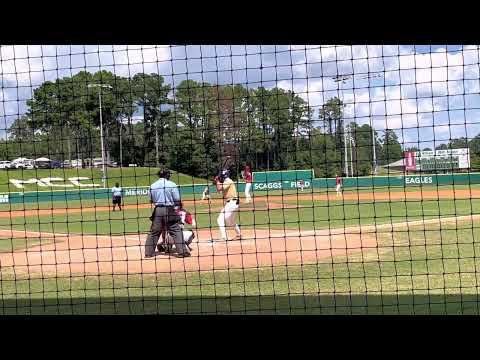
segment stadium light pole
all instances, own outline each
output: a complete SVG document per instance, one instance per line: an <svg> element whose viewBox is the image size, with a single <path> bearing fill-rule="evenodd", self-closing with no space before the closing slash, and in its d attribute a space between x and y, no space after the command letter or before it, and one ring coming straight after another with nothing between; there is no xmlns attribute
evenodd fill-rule
<svg viewBox="0 0 480 360"><path fill-rule="evenodd" d="M124 118L120 117L119 135L119 143L120 149L119 154L120 166L118 167L122 168L123 162L123 150L122 145L123 147L122 140L122 133L123 119Z"/></svg>
<svg viewBox="0 0 480 360"><path fill-rule="evenodd" d="M350 151L350 160L351 158L350 167L350 172L352 177L354 176L353 165L353 146L357 147L356 146L356 144L352 134L351 128L350 125L348 131L349 135Z"/></svg>
<svg viewBox="0 0 480 360"><path fill-rule="evenodd" d="M369 101L369 115L370 123L372 134L372 165L374 174L378 173L377 172L376 145L375 136L375 131L373 126L372 109L371 101ZM339 75L332 78L336 82L344 84L355 76L354 74L348 74L344 75ZM359 78L363 79L367 79L378 78L384 75L380 73L376 73L374 74L368 74ZM348 151L345 145L345 153ZM342 96L342 104L343 102L343 95ZM343 91L343 87L341 88ZM369 88L370 90L370 85Z"/></svg>
<svg viewBox="0 0 480 360"><path fill-rule="evenodd" d="M345 169L346 177L349 177L348 164L348 159L347 142L347 135L346 124L344 124L344 130L343 128L344 136L344 151L345 165ZM343 104L343 99L342 102Z"/></svg>
<svg viewBox="0 0 480 360"><path fill-rule="evenodd" d="M103 126L102 109L102 105L101 90L100 88L99 95L99 107L100 131L101 150L102 162L102 182L104 189L106 186L106 174L105 153L104 143L103 132ZM88 88L100 87L101 88L107 88L111 89L113 88L109 85L105 84L90 84L89 83Z"/></svg>
<svg viewBox="0 0 480 360"><path fill-rule="evenodd" d="M375 132L373 124L372 108L372 104L370 100L369 102L369 115L370 123L372 134L372 162L373 174L376 175L377 173L377 168L376 149L376 145ZM376 73L374 74L369 74L360 78L364 79L368 79L377 78L384 76L380 73ZM369 92L370 90L370 85L369 87Z"/></svg>
<svg viewBox="0 0 480 360"><path fill-rule="evenodd" d="M372 152L373 157L372 162L373 171L373 175L377 175L377 168L376 149L376 143L375 132L373 124L373 120L371 108L371 103L369 103L370 117L371 126L372 136L372 146L373 154Z"/></svg>
<svg viewBox="0 0 480 360"><path fill-rule="evenodd" d="M344 143L344 169L346 177L349 177L348 162L347 140L346 127L345 121L343 125ZM339 83L339 87L341 99L342 107L343 105L344 97L343 92L343 88L342 84L345 84L347 79L348 80L351 76L352 75L339 76L341 75L332 77L333 81ZM343 111L342 113L342 118L343 116Z"/></svg>

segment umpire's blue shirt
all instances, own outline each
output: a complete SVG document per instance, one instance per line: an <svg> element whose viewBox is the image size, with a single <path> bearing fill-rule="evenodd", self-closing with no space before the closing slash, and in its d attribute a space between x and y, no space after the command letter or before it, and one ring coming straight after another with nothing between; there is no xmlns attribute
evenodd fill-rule
<svg viewBox="0 0 480 360"><path fill-rule="evenodd" d="M151 185L150 190L150 198L152 202L156 205L173 206L181 202L179 191L177 185L173 182L163 178L161 178Z"/></svg>

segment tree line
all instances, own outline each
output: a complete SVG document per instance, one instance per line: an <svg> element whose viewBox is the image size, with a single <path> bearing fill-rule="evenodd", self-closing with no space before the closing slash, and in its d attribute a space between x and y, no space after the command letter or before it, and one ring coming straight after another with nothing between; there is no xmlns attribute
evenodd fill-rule
<svg viewBox="0 0 480 360"><path fill-rule="evenodd" d="M222 165L222 155L225 144L234 144L236 151L232 167L238 168L249 163L255 171L314 168L317 177L330 176L343 172L345 141L344 133L348 127L355 144L352 150L354 175L369 175L372 171L372 156L374 142L379 165L402 159L403 151L394 130L386 130L381 138L376 132L372 141L372 128L367 124L344 123L344 103L337 97L328 100L319 111L313 111L305 100L293 91L277 88L247 88L242 85L221 85L185 80L173 88L158 74L137 74L131 77L122 77L107 71L92 73L84 71L71 76L45 82L34 90L32 99L27 101L27 112L13 123L8 130L8 138L0 142L0 153L3 159L12 159L19 156L32 157L46 156L60 161L101 157L99 91L101 96L103 131L107 161L115 161L124 166L134 163L140 166L167 166L174 170L200 177L211 177ZM135 123L133 114L144 113L141 121ZM104 84L110 87L89 87L90 84Z"/></svg>

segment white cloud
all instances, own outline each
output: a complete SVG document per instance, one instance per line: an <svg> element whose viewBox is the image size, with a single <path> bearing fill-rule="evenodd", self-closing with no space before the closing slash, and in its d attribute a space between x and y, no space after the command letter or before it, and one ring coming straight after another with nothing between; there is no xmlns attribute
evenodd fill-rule
<svg viewBox="0 0 480 360"><path fill-rule="evenodd" d="M383 46L382 47L382 55L385 56L398 56L398 55L400 51L400 46L396 45L385 45ZM377 47L370 46L373 48L372 51L375 51Z"/></svg>
<svg viewBox="0 0 480 360"><path fill-rule="evenodd" d="M0 46L0 78L3 84L0 94L0 99L5 105L5 113L14 114L25 108L24 97L28 96L30 90L16 92L18 87L34 88L47 80L53 80L59 76L70 76L82 70L95 71L105 68L122 76L132 76L137 72L159 73L175 85L187 77L202 81L229 83L241 82L250 88L260 86L277 86L294 91L307 101L311 107L318 108L332 96L342 97L347 105L345 112L347 117L367 122L374 117L374 126L380 130L387 127L401 129L432 125L432 113L442 111L462 110L466 113L471 109L480 107L480 87L479 46L465 45L461 51L449 51L437 46L415 54L412 47L390 45L350 45L234 46L164 46L146 45L26 46L15 46ZM330 77L350 73L359 75L353 80L341 85L344 91L339 91L339 84L334 82ZM451 114L450 124L462 124L467 120L456 111ZM375 73L384 74L384 79L362 79L360 74ZM459 129L452 127L452 134L459 133Z"/></svg>
<svg viewBox="0 0 480 360"><path fill-rule="evenodd" d="M400 69L414 69L415 67L415 58L414 54L410 54L412 55L400 55L399 57Z"/></svg>
<svg viewBox="0 0 480 360"><path fill-rule="evenodd" d="M478 59L478 47L465 47L465 51L452 53L440 48L422 53L414 53L412 49L395 46L359 46L345 47L323 46L296 46L290 48L306 50L308 63L317 62L322 63L321 74L324 78L324 90L322 96L317 95L317 102L325 101L332 96L337 96L338 92L326 91L337 89L337 84L330 81L329 76L340 74L350 66L354 73L380 71L385 72L385 82L383 87L371 88L369 95L368 82L366 86L359 81L355 81L355 90L351 82L344 86L344 101L348 104L345 110L346 116L359 118L373 116L384 116L383 120L375 119L374 124L382 129L389 127L400 129L433 126L432 113L452 108L458 108L460 99L453 97L450 101L446 101L445 95L457 96L478 91L480 82L475 80L479 78ZM471 79L467 83L464 78Z"/></svg>
<svg viewBox="0 0 480 360"><path fill-rule="evenodd" d="M106 45L98 46L73 46L69 47L63 46L31 46L14 46L0 46L0 74L8 81L15 82L17 86L38 85L36 80L40 78L44 80L54 80L50 78L43 79L43 72L50 71L75 73L85 68L96 68L101 69L107 66L118 65L123 76L127 74L128 70L120 65L128 65L132 67L132 72L148 71L157 72L159 66L170 65L170 46L147 46L134 45L110 46Z"/></svg>

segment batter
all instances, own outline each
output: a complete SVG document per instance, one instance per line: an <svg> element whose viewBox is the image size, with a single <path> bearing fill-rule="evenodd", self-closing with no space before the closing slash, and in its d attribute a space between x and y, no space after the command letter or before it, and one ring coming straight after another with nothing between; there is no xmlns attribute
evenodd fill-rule
<svg viewBox="0 0 480 360"><path fill-rule="evenodd" d="M236 214L239 208L239 199L235 184L230 178L228 170L222 170L216 182L216 187L217 191L222 193L223 199L226 200L224 208L221 211L217 220L220 231L222 241L228 241L228 235L226 230L226 226L234 226L236 234L235 240L241 240L241 231L239 226L236 222Z"/></svg>

